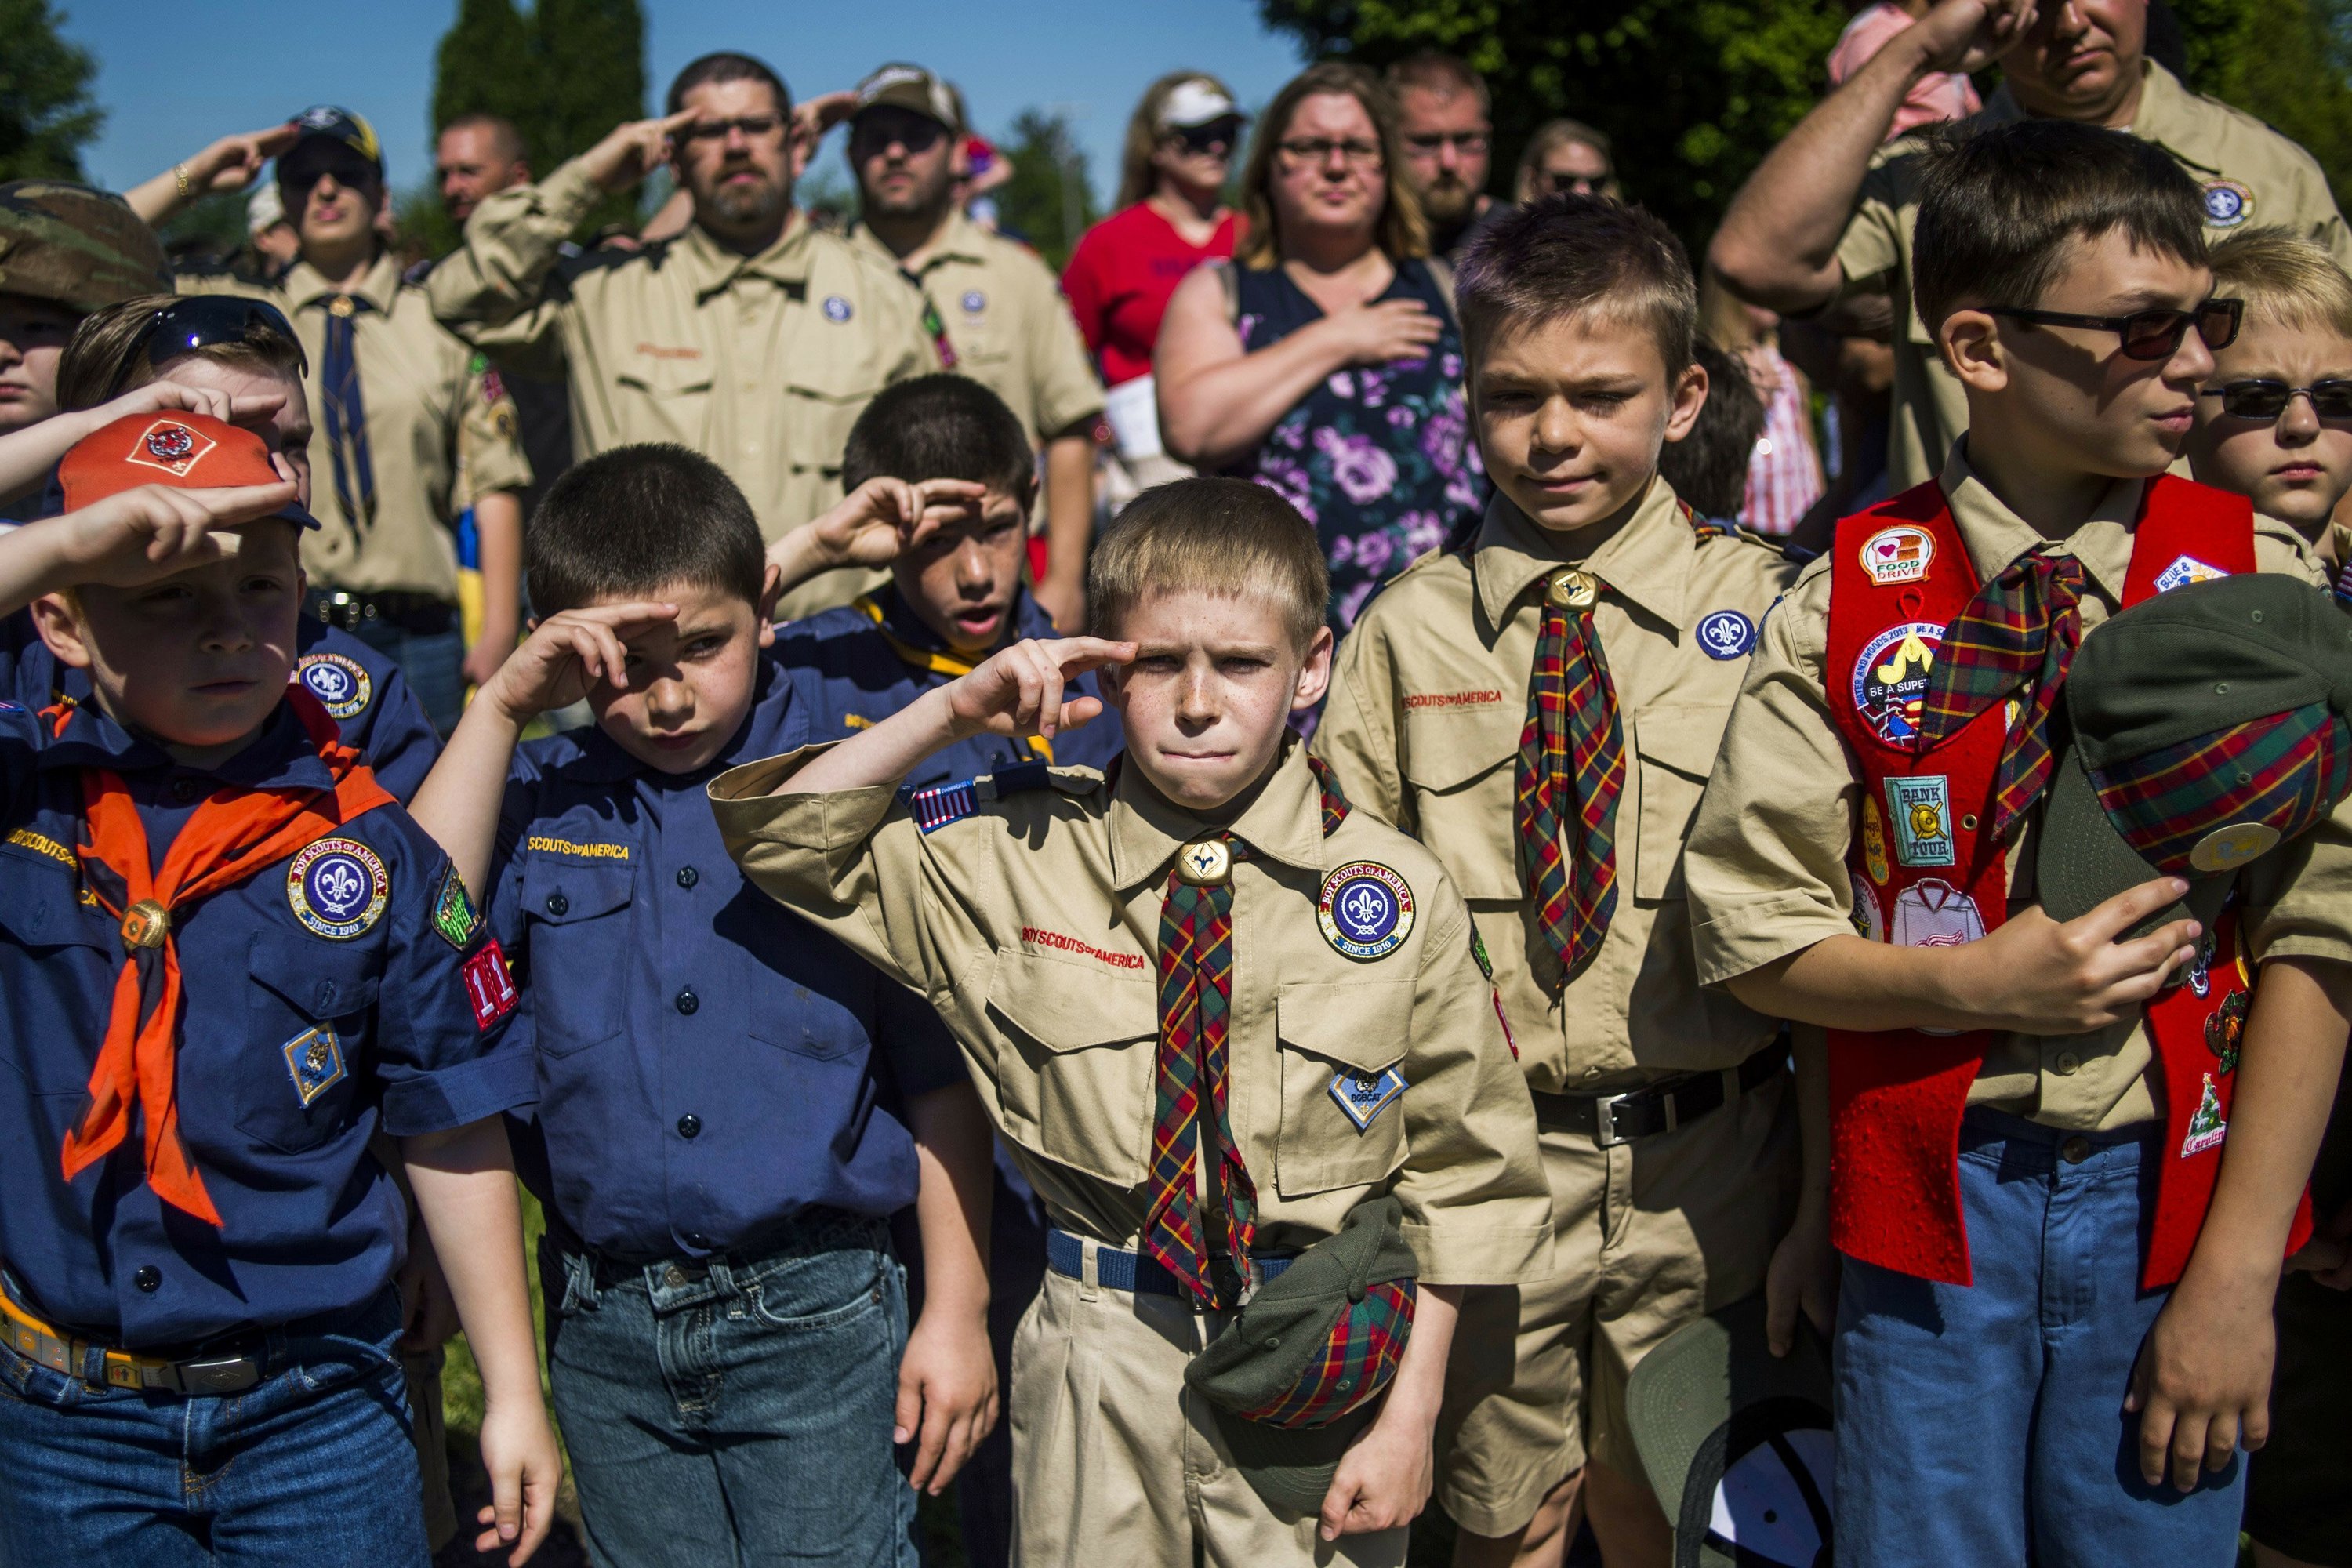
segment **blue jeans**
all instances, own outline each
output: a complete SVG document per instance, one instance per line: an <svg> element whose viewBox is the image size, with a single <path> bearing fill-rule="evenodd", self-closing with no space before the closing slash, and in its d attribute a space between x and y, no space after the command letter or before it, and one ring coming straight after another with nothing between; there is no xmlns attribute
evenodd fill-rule
<svg viewBox="0 0 2352 1568"><path fill-rule="evenodd" d="M408 686L440 736L446 740L462 716L466 683L462 667L466 651L462 633L457 629L420 636L378 621L363 621L352 629L352 635L382 653L398 666Z"/></svg>
<svg viewBox="0 0 2352 1568"><path fill-rule="evenodd" d="M762 1255L745 1262L677 1260L625 1268L544 1243L549 1358L554 1405L570 1454L592 1554L603 1568L688 1568L786 1562L852 1568L913 1568L915 1497L894 1464L892 1437L898 1368L908 1331L904 1275L888 1249L885 1221L835 1213L805 1216Z"/></svg>
<svg viewBox="0 0 2352 1568"><path fill-rule="evenodd" d="M2150 1211L2162 1128L2073 1135L1981 1109L1969 1113L1960 1136L1959 1176L1974 1285L1941 1285L1845 1258L1834 1348L1836 1416L1835 1531L1838 1563L1872 1567L2033 1564L2042 1568L2091 1568L2126 1563L2179 1568L2227 1568L2235 1563L2245 1466L2242 1457L2185 1495L2139 1479L2137 1418L2122 1409L2137 1355L2169 1291L2138 1289L2145 1214Z"/></svg>
<svg viewBox="0 0 2352 1568"><path fill-rule="evenodd" d="M400 1331L398 1297L392 1290L341 1332L273 1335L263 1381L240 1394L196 1397L91 1386L0 1348L0 1564L7 1568L320 1568L326 1564L415 1565L428 1562L402 1364L394 1347Z"/></svg>

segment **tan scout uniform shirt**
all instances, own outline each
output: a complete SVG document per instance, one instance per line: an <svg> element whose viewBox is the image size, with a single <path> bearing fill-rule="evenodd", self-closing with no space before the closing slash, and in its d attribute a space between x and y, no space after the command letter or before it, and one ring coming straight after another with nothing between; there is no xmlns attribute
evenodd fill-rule
<svg viewBox="0 0 2352 1568"><path fill-rule="evenodd" d="M435 268L425 285L441 321L520 373L551 376L568 371L575 447L582 458L635 442L678 442L718 461L744 491L771 542L839 500L841 458L850 427L875 394L891 382L938 368L936 352L920 327L920 301L896 271L797 215L775 246L747 258L718 246L699 226L637 253L598 251L559 269L560 245L603 194L574 160L539 184L514 187L489 197L467 223L465 245ZM828 574L788 595L785 619L855 597L861 574Z"/></svg>
<svg viewBox="0 0 2352 1568"><path fill-rule="evenodd" d="M934 311L957 358L955 369L987 386L1012 408L1034 447L1101 414L1105 399L1070 310L1053 274L1029 247L983 228L958 211L919 268L908 269ZM901 265L869 228L861 225L852 235L852 241L894 269Z"/></svg>
<svg viewBox="0 0 2352 1568"><path fill-rule="evenodd" d="M1768 620L1692 833L1685 858L1700 982L1719 984L1832 936L1854 934L1846 858L1859 787L1826 705L1825 668L1831 559L1811 562ZM2086 1036L1998 1036L1969 1098L2059 1128L2095 1131L2154 1119L2158 1110L2146 1076L2153 1055L2144 1026L2137 1020ZM2258 958L2297 956L2352 963L2352 805L2284 852L2257 862L2239 883L2250 950ZM1988 580L2045 541L1990 493L1971 469L1963 442L1956 444L1940 479L1979 580ZM2087 637L2120 605L2141 481L2117 481L2089 520L2062 544L2085 569L2087 582L2079 607ZM2284 522L2256 516L2257 568L2318 583L2322 576L2306 545ZM2012 914L2034 902L2032 848L2041 825L2037 807L2007 852Z"/></svg>
<svg viewBox="0 0 2352 1568"><path fill-rule="evenodd" d="M1587 557L1572 535L1545 531L1499 493L1490 503L1473 552L1425 554L1373 600L1339 651L1327 710L1313 743L1355 801L1420 837L1444 865L1480 923L1531 1087L1546 1091L1607 1092L1676 1072L1731 1068L1768 1043L1776 1026L1696 980L1679 865L1682 844L1748 662L1708 657L1696 636L1697 622L1723 609L1757 622L1795 574L1777 552L1738 536L1699 542L1662 478L1628 523ZM1617 697L1629 763L1616 815L1617 905L1599 953L1574 984L1556 994L1557 962L1540 932L1517 857L1515 820L1517 763L1547 579L1564 563L1582 564L1607 584L1594 615Z"/></svg>
<svg viewBox="0 0 2352 1568"><path fill-rule="evenodd" d="M1159 1018L1156 952L1168 874L1179 847L1207 830L1201 819L1167 805L1128 768L1115 790L1088 770L1055 770L1055 788L1016 795L925 835L883 786L826 795L768 795L814 752L809 749L724 773L709 788L729 849L753 882L932 1002L961 1043L982 1100L1058 1226L1109 1245L1133 1247L1148 1216ZM1461 899L1430 852L1360 810L1325 838L1317 788L1302 747L1292 746L1270 783L1232 827L1256 853L1234 868L1230 1121L1257 1194L1262 1246L1293 1251L1333 1233L1357 1204L1393 1190L1425 1284L1507 1284L1549 1272L1549 1195L1537 1152L1532 1105L1496 1023ZM1328 871L1365 858L1402 874L1417 906L1405 941L1385 957L1361 963L1340 955L1318 930L1317 894ZM1409 1087L1360 1132L1329 1092L1335 1072L1396 1068Z"/></svg>
<svg viewBox="0 0 2352 1568"><path fill-rule="evenodd" d="M2282 226L2326 247L2339 263L2352 268L2352 237L2317 164L2305 150L2249 115L2189 90L2161 66L2149 61L2134 133L2162 147L2206 190L2210 237L2245 226ZM1905 137L1879 152L1835 254L1850 290L1893 293L1901 324L1895 340L1894 420L1889 456L1890 485L1897 492L1932 478L1952 441L1969 425L1965 397L1912 305L1912 245L1921 190L1919 165L1924 142ZM2025 116L2004 86L1967 125L1977 130L2013 122Z"/></svg>
<svg viewBox="0 0 2352 1568"><path fill-rule="evenodd" d="M310 509L323 527L303 534L302 561L313 586L369 593L405 591L455 603L459 595L453 521L464 504L457 493L462 457L468 495L528 489L532 474L515 434L510 410L503 423L473 369L474 352L437 323L424 292L402 283L394 258L383 253L351 292L366 305L354 319L353 354L358 366L375 497L373 524L345 518L338 497L320 395L329 308L339 292L310 265L300 261L276 285L261 285L223 275L183 277L176 281L183 293L229 293L267 300L286 313L309 360L309 403L312 421Z"/></svg>

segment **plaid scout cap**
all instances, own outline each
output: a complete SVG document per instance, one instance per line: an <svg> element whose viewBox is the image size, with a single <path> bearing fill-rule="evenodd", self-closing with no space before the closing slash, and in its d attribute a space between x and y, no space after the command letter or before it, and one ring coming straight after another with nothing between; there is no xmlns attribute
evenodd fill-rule
<svg viewBox="0 0 2352 1568"><path fill-rule="evenodd" d="M128 416L110 423L77 442L58 465L58 481L67 510L78 510L112 495L150 483L199 489L280 482L266 444L254 433L194 412L173 411ZM310 530L320 525L299 502L290 502L273 515Z"/></svg>
<svg viewBox="0 0 2352 1568"><path fill-rule="evenodd" d="M2081 645L2063 690L2073 739L2055 769L2037 863L2038 894L2053 920L2074 919L2111 896L2162 874L2190 881L2189 897L2149 925L2189 914L2211 928L2234 872L2317 825L2352 788L2352 619L2323 590L2282 574L2249 574L2184 586L2122 612Z"/></svg>
<svg viewBox="0 0 2352 1568"><path fill-rule="evenodd" d="M0 184L0 292L48 300L84 314L138 296L173 291L172 274L160 240L121 196L82 185L50 180L21 180Z"/></svg>
<svg viewBox="0 0 2352 1568"><path fill-rule="evenodd" d="M1230 1325L1188 1365L1185 1382L1215 1406L1220 1430L1244 1477L1266 1503L1296 1515L1318 1511L1346 1447L1372 1416L1370 1403L1391 1380L1411 1331L1416 1262L1402 1236L1402 1204L1391 1196L1357 1205L1338 1233L1309 1247L1249 1297Z"/></svg>

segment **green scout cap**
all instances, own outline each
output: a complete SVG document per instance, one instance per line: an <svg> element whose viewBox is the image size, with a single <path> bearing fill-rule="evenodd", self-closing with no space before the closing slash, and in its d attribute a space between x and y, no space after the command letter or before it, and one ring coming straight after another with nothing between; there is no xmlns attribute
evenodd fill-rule
<svg viewBox="0 0 2352 1568"><path fill-rule="evenodd" d="M0 184L0 292L52 301L84 314L139 296L173 291L171 272L160 240L121 196L82 185L49 180L23 180Z"/></svg>
<svg viewBox="0 0 2352 1568"><path fill-rule="evenodd" d="M2116 894L2163 874L2189 880L2188 898L2142 928L2189 915L2211 929L2235 872L2318 824L2352 788L2352 618L2323 590L2281 574L2248 574L2185 585L2120 613L2082 643L2063 693L2073 737L2055 764L2037 862L2038 897L2053 920L2074 919Z"/></svg>
<svg viewBox="0 0 2352 1568"><path fill-rule="evenodd" d="M1310 1246L1252 1294L1229 1326L1186 1367L1185 1383L1210 1402L1235 1466L1264 1501L1297 1516L1318 1512L1348 1445L1375 1415L1374 1395L1391 1374L1409 1324L1391 1321L1384 1298L1370 1288L1414 1279L1417 1262L1402 1237L1402 1204L1392 1195L1357 1205L1336 1234ZM1262 1418L1277 1411L1284 1425Z"/></svg>
<svg viewBox="0 0 2352 1568"><path fill-rule="evenodd" d="M1675 1568L1807 1568L1832 1561L1832 1382L1827 1350L1809 1322L1800 1317L1795 1343L1785 1359L1769 1353L1765 1301L1759 1294L1685 1325L1641 1360L1629 1376L1625 1398L1628 1423L1643 1468L1675 1531Z"/></svg>
<svg viewBox="0 0 2352 1568"><path fill-rule="evenodd" d="M899 108L934 120L952 132L961 133L964 128L961 106L951 89L929 70L914 65L894 62L878 68L856 86L854 117L872 108L885 106Z"/></svg>

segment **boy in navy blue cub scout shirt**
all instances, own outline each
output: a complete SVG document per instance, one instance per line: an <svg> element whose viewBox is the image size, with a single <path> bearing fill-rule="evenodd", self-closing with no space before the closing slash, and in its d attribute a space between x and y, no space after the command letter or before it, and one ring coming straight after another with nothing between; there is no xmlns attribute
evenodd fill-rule
<svg viewBox="0 0 2352 1568"><path fill-rule="evenodd" d="M777 581L743 496L715 465L677 447L622 447L573 468L551 489L525 541L531 602L549 616L481 691L417 799L418 816L485 895L493 931L512 954L541 1086L536 1114L510 1128L525 1180L548 1205L551 1241L542 1260L552 1383L596 1559L618 1566L777 1559L863 1564L913 1562L913 1498L893 1462L893 1442L915 1442L912 1482L940 1490L994 1420L995 1387L985 1339L986 1122L950 1038L931 1010L816 928L747 889L720 840L703 785L722 766L802 743L802 713L767 648ZM912 1335L886 1219L917 1204L932 1291ZM597 723L517 747L520 727L541 711L585 699Z"/></svg>
<svg viewBox="0 0 2352 1568"><path fill-rule="evenodd" d="M0 1253L6 1264L0 1336L1 1562L206 1563L216 1551L270 1560L424 1564L427 1554L396 1341L407 1209L370 1140L395 1138L485 1380L483 1457L494 1487L481 1542L528 1559L546 1531L560 1466L536 1387L515 1188L499 1117L530 1097L530 1058L507 1037L517 1002L501 957L441 850L407 816L292 672L300 594L297 489L254 435L193 412L132 415L83 438L61 469L68 512L0 537L0 615L29 605L47 650L89 679L92 700L42 715L0 698Z"/></svg>

